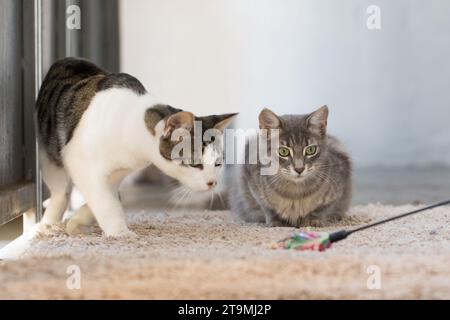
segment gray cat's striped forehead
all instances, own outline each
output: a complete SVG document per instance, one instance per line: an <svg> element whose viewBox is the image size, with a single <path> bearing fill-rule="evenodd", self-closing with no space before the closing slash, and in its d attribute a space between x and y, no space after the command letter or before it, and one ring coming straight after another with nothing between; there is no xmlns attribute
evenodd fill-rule
<svg viewBox="0 0 450 320"><path fill-rule="evenodd" d="M324 139L319 136L316 132L312 131L308 123L308 115L283 115L279 117L281 124L280 133L279 140L280 138L280 143L288 145L299 145L297 144L305 145L312 142L318 143Z"/></svg>

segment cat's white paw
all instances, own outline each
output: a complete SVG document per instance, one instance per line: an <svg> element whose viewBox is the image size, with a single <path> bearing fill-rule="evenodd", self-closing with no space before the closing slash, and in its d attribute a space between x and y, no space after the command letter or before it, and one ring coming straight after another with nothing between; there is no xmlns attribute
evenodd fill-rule
<svg viewBox="0 0 450 320"><path fill-rule="evenodd" d="M36 227L35 231L37 234L45 236L58 233L62 231L63 231L64 227L61 223L44 223L40 222Z"/></svg>
<svg viewBox="0 0 450 320"><path fill-rule="evenodd" d="M39 234L46 234L50 233L54 224L41 222L38 226L37 225L36 232Z"/></svg>
<svg viewBox="0 0 450 320"><path fill-rule="evenodd" d="M107 237L116 238L129 238L134 239L138 238L138 235L134 232L127 228L117 232L111 233L105 233Z"/></svg>

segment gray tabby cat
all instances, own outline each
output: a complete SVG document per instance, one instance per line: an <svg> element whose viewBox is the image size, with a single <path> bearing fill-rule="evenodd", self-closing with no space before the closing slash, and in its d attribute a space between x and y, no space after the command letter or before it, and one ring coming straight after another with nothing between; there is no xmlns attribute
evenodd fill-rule
<svg viewBox="0 0 450 320"><path fill-rule="evenodd" d="M76 185L83 195L87 203L76 212L67 223L68 234L84 233L92 223L97 222L106 235L116 237L134 235L127 226L124 212L118 196L118 188L123 178L131 172L153 164L166 174L197 191L211 191L216 187L221 168L221 148L220 143L225 127L230 124L236 114L213 115L205 117L196 117L192 113L160 103L154 99L137 79L125 73L110 73L85 60L69 58L55 62L46 76L40 90L37 103L38 135L43 178L50 191L51 196L50 203L45 212L41 225L50 225L61 221L62 216L67 207L72 184ZM195 125L194 121L202 121L202 133L209 129L213 129L220 134L213 140L202 140L201 161L193 161L193 154L182 154L186 159L172 157L172 150L179 142L171 140L173 131L181 128L189 131L192 141Z"/></svg>
<svg viewBox="0 0 450 320"><path fill-rule="evenodd" d="M264 222L269 226L319 226L328 221L340 220L350 206L352 184L351 173L351 162L348 156L337 139L327 134L327 127L328 109L326 105L309 115L288 115L278 116L268 109L264 109L259 116L260 129L279 129L279 137L272 137L273 140L279 138L279 149L277 153L279 164L278 172L274 175L260 175L261 164L248 164L230 167L232 175L229 180L229 203L231 208L239 217L248 222ZM270 143L268 149L270 154Z"/></svg>

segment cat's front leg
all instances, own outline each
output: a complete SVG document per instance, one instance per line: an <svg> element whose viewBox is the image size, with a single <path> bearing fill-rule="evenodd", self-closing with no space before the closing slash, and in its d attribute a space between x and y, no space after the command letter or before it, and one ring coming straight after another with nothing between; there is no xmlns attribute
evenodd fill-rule
<svg viewBox="0 0 450 320"><path fill-rule="evenodd" d="M71 218L67 221L66 226L66 230L69 235L88 234L92 231L92 225L96 223L96 220L91 210L87 204L85 204L80 208L79 208ZM111 187L116 194L120 202L120 195L118 191L121 181L129 174L129 170L125 170L121 169L114 172L109 176L109 183Z"/></svg>
<svg viewBox="0 0 450 320"><path fill-rule="evenodd" d="M268 208L264 208L263 210L265 217L266 226L271 227L283 227L288 226L286 222L272 209Z"/></svg>
<svg viewBox="0 0 450 320"><path fill-rule="evenodd" d="M72 174L74 183L78 187L85 198L87 203L99 225L105 234L112 237L134 237L137 235L128 229L124 212L121 204L118 198L116 190L111 186L108 180L108 175L92 177L83 172L79 174Z"/></svg>

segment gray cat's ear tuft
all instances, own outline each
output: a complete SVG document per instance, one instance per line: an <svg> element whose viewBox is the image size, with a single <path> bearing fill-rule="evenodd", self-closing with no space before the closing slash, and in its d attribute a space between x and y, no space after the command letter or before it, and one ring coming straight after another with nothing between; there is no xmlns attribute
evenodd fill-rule
<svg viewBox="0 0 450 320"><path fill-rule="evenodd" d="M214 128L219 130L223 133L226 128L227 127L234 121L238 114L239 113L229 113L231 114L226 114L218 116L223 120L221 120L214 125Z"/></svg>
<svg viewBox="0 0 450 320"><path fill-rule="evenodd" d="M270 110L266 108L265 108L260 112L259 117L259 125L260 129L279 129L281 126L281 121L277 115L273 112Z"/></svg>
<svg viewBox="0 0 450 320"><path fill-rule="evenodd" d="M321 136L325 136L326 132L328 116L329 112L328 106L324 105L315 111L311 113L308 117L308 124L312 130L318 130L318 132Z"/></svg>
<svg viewBox="0 0 450 320"><path fill-rule="evenodd" d="M191 130L194 124L194 120L195 118L193 114L189 112L183 111L176 113L167 118L165 122L165 126L164 130L163 135L166 138L171 135L174 130L181 128L185 129L189 132Z"/></svg>

